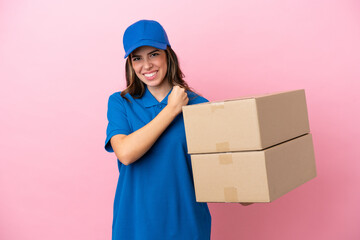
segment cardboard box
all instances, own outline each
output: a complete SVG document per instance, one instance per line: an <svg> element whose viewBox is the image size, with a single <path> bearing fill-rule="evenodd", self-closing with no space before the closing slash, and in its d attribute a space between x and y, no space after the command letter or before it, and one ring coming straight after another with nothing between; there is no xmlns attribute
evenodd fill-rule
<svg viewBox="0 0 360 240"><path fill-rule="evenodd" d="M312 138L311 134L307 134L260 151L249 151L225 153L197 154L191 155L194 182L197 202L271 202L295 188L310 180L316 176L316 171Z"/></svg>
<svg viewBox="0 0 360 240"><path fill-rule="evenodd" d="M219 152L255 150L260 150L310 132L309 127L308 116L305 95L305 91L302 89L292 91L268 94L229 100L218 102L213 102L184 106L183 112L188 150L188 154Z"/></svg>

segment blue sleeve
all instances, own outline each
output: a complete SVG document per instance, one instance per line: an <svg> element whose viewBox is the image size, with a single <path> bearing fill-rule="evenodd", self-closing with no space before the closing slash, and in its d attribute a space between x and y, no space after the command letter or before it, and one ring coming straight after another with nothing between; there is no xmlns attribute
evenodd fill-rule
<svg viewBox="0 0 360 240"><path fill-rule="evenodd" d="M188 92L189 101L188 105L198 104L200 103L209 102L209 100L193 92Z"/></svg>
<svg viewBox="0 0 360 240"><path fill-rule="evenodd" d="M114 152L110 142L111 137L118 134L123 134L127 135L131 133L131 128L130 128L123 100L119 92L113 94L109 97L107 115L108 123L106 131L105 150L108 152Z"/></svg>

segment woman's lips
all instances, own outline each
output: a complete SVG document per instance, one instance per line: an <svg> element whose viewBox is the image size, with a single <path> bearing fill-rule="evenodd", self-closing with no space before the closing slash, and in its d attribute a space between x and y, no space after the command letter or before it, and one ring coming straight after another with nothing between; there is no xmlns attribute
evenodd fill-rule
<svg viewBox="0 0 360 240"><path fill-rule="evenodd" d="M152 72L143 74L147 80L152 80L156 78L157 72L158 71L154 71Z"/></svg>

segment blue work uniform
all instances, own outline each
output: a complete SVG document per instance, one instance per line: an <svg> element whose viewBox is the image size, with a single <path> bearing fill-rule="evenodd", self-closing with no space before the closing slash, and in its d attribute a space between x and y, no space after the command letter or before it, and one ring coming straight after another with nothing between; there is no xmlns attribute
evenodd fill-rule
<svg viewBox="0 0 360 240"><path fill-rule="evenodd" d="M196 202L191 162L187 149L183 116L181 112L160 136L154 144L141 158L129 165L124 165L117 159L119 174L114 203L112 231L112 240L209 240L211 232L211 217L207 203ZM110 143L111 137L117 134L130 134L143 127L156 117L167 104L168 97L172 90L167 95L160 103L146 87L144 95L138 99L132 97L129 93L124 96L132 102L129 102L120 96L120 92L115 92L109 97L107 114L108 122L106 133L105 149L109 152L114 152ZM189 99L188 105L196 104L209 101L195 93L187 91Z"/></svg>

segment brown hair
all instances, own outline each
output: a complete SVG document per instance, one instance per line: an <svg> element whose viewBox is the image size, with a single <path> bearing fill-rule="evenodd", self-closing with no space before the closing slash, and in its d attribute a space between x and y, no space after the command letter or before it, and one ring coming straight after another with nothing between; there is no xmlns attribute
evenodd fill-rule
<svg viewBox="0 0 360 240"><path fill-rule="evenodd" d="M165 49L167 61L167 72L165 76L169 82L171 86L178 85L182 87L186 90L192 92L196 93L191 87L190 88L184 79L185 77L180 68L177 56L176 55L172 48L168 46L166 50ZM129 56L126 61L125 67L126 79L127 88L121 92L121 96L127 100L129 100L124 96L128 93L135 98L141 98L145 92L145 85L137 76L132 66L131 57Z"/></svg>

